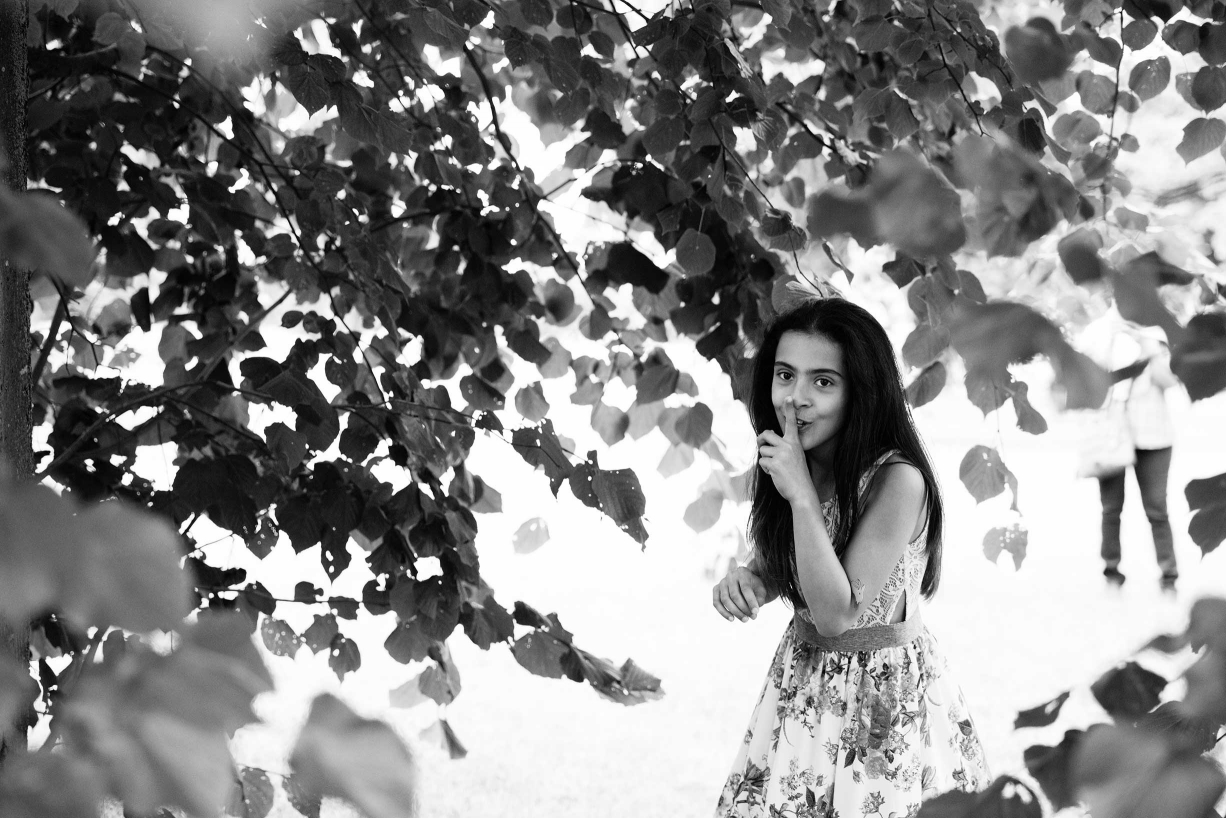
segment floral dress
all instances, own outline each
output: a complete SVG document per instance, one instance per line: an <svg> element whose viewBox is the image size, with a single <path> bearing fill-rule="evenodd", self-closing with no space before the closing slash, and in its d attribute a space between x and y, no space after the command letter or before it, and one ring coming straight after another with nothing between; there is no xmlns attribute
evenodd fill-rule
<svg viewBox="0 0 1226 818"><path fill-rule="evenodd" d="M902 818L916 815L924 799L952 789L972 791L985 787L989 778L983 751L964 700L930 634L918 620L913 601L918 600L926 562L925 531L909 544L879 595L857 621L856 629L889 624L900 603L912 638L900 646L854 651L823 649L802 638L812 618L801 609L783 635L732 770L719 799L716 818ZM871 466L859 483L861 497L874 473L895 452L887 452ZM823 517L829 533L835 530L836 508L823 503Z"/></svg>

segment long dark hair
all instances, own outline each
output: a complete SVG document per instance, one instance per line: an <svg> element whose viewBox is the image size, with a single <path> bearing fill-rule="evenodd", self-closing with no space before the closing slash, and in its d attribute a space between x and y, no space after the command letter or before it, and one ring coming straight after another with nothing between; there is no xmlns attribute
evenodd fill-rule
<svg viewBox="0 0 1226 818"><path fill-rule="evenodd" d="M757 434L770 430L782 435L772 401L772 384L777 349L782 335L790 330L824 337L841 347L848 394L844 425L838 436L833 462L836 493L837 525L833 540L836 555L842 558L861 513L858 490L861 477L872 463L887 451L896 450L922 473L926 488L928 562L920 589L926 598L933 596L939 583L943 527L943 508L939 487L928 454L916 430L891 342L879 322L865 309L838 297L809 301L783 312L769 325L753 360L748 400L752 423ZM790 504L780 495L771 479L755 467L752 474L752 500L748 533L765 580L795 607L806 607L795 572L794 537Z"/></svg>

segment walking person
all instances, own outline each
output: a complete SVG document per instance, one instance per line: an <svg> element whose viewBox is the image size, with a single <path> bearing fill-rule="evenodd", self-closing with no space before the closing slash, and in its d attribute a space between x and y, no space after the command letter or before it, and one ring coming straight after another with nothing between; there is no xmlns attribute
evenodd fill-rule
<svg viewBox="0 0 1226 818"><path fill-rule="evenodd" d="M1123 423L1133 451L1131 468L1140 491L1142 506L1149 523L1160 575L1160 587L1165 591L1174 591L1178 577L1173 535L1167 508L1168 480L1174 436L1166 392L1180 383L1170 368L1170 353L1162 331L1154 327L1142 327L1125 320L1112 305L1102 316L1087 327L1082 337L1083 350L1116 377L1107 401L1123 407ZM1128 466L1110 473L1097 475L1101 504L1101 557L1107 582L1117 588L1126 578L1121 571L1121 515L1124 507Z"/></svg>
<svg viewBox="0 0 1226 818"><path fill-rule="evenodd" d="M916 815L923 799L954 788L973 792L989 783L982 746L962 696L920 615L919 600L934 594L940 578L943 505L934 472L913 423L892 346L882 327L866 310L839 298L809 301L782 314L769 327L754 361L750 411L760 447L748 527L753 553L747 564L731 571L713 590L714 607L726 619L746 621L772 599L783 598L795 612L783 635L716 810L717 818L860 818Z"/></svg>

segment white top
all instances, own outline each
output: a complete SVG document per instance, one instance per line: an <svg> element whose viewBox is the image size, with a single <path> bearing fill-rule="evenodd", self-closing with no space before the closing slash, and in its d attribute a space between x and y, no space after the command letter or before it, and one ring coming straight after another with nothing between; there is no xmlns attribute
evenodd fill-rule
<svg viewBox="0 0 1226 818"><path fill-rule="evenodd" d="M1081 338L1082 351L1110 372L1146 359L1150 362L1136 378L1120 381L1111 388L1107 399L1126 403L1126 413L1136 449L1163 449L1173 445L1174 431L1164 391L1178 383L1168 366L1170 357L1164 333L1156 327L1140 327L1124 320L1114 308L1087 326Z"/></svg>

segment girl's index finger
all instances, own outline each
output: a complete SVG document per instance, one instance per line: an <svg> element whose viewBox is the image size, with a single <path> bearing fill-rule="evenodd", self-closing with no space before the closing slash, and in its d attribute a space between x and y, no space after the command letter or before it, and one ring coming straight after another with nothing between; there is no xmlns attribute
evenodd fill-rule
<svg viewBox="0 0 1226 818"><path fill-rule="evenodd" d="M791 442L797 442L799 438L798 428L796 415L793 398L789 397L784 400L784 417L785 421L784 438Z"/></svg>

